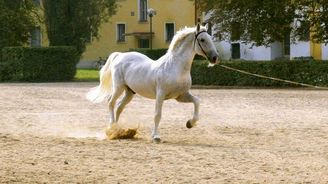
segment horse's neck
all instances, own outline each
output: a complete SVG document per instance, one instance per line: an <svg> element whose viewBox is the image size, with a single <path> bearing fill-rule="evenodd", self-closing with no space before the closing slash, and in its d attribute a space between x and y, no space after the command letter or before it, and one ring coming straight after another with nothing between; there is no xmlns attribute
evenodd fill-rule
<svg viewBox="0 0 328 184"><path fill-rule="evenodd" d="M193 59L195 55L195 52L193 46L193 34L190 34L190 35L186 37L182 44L171 53L172 55L172 61L174 65L176 65L177 68L179 68L185 72L190 72Z"/></svg>

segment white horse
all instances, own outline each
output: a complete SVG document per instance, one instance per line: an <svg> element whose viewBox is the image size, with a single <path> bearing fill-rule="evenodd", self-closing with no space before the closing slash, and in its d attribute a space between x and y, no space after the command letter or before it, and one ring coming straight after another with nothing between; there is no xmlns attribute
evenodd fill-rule
<svg viewBox="0 0 328 184"><path fill-rule="evenodd" d="M130 52L122 53L116 52L111 54L100 72L100 85L90 90L87 95L87 99L96 103L108 98L109 107L110 127L118 122L120 115L124 108L132 99L136 93L144 97L152 99L156 99L155 115L154 120L155 126L152 133L152 138L154 142L160 142L160 136L158 130L159 123L161 118L162 105L164 100L171 99L175 99L179 102L190 103L194 103L194 113L192 119L188 120L186 124L187 128L192 128L199 119L199 106L200 100L189 92L192 82L190 73L193 59L196 53L205 57L213 64L217 63L218 59L218 54L209 34L207 32L208 27L198 25L193 28L186 28L177 32L172 41L166 54L156 61L152 60L145 55L135 52ZM124 91L124 96L117 104L116 114L114 116L114 107L117 100Z"/></svg>

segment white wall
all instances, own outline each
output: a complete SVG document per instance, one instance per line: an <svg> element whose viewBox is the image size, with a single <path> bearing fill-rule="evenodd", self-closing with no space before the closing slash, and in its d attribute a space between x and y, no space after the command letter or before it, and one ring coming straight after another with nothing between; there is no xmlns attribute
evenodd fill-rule
<svg viewBox="0 0 328 184"><path fill-rule="evenodd" d="M322 60L328 60L328 43L327 45L323 44L322 45Z"/></svg>
<svg viewBox="0 0 328 184"><path fill-rule="evenodd" d="M311 56L310 47L310 42L299 41L295 43L290 45L290 55L291 59L295 58L296 57L309 57Z"/></svg>
<svg viewBox="0 0 328 184"><path fill-rule="evenodd" d="M271 58L269 59L274 60L275 60L275 59L283 57L283 47L281 42L275 42L271 44Z"/></svg>
<svg viewBox="0 0 328 184"><path fill-rule="evenodd" d="M221 41L219 42L215 42L215 45L217 49L221 60L230 60L231 58L231 43L225 41Z"/></svg>
<svg viewBox="0 0 328 184"><path fill-rule="evenodd" d="M270 60L271 58L271 51L270 47L260 46L253 46L252 48L252 44L245 44L241 43L240 47L241 53L241 59L248 60Z"/></svg>
<svg viewBox="0 0 328 184"><path fill-rule="evenodd" d="M253 46L252 48L252 44L250 44L240 43L240 59L247 60L255 60L268 61L274 59L278 57L281 57L282 49L278 42L274 44L274 48L270 47L262 46ZM220 59L225 60L230 60L231 58L231 43L226 41L221 41L219 42L215 42L215 44L219 53L220 57Z"/></svg>

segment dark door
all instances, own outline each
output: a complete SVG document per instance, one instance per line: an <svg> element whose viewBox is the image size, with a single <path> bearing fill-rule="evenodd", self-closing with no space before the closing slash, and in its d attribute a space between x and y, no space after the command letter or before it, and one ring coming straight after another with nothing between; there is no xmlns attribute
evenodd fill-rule
<svg viewBox="0 0 328 184"><path fill-rule="evenodd" d="M232 55L232 59L240 59L240 43L232 43L231 46Z"/></svg>

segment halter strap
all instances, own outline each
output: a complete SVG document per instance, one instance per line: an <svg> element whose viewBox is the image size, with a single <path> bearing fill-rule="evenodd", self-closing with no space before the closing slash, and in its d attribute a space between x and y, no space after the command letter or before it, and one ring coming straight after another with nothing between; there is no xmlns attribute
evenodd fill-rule
<svg viewBox="0 0 328 184"><path fill-rule="evenodd" d="M196 34L195 35L194 48L195 50L195 45L197 40L198 45L201 49L203 53L207 58L208 59L210 58L208 56L199 42L199 40L197 39L200 34L208 31L203 31L205 30L201 31Z"/></svg>

